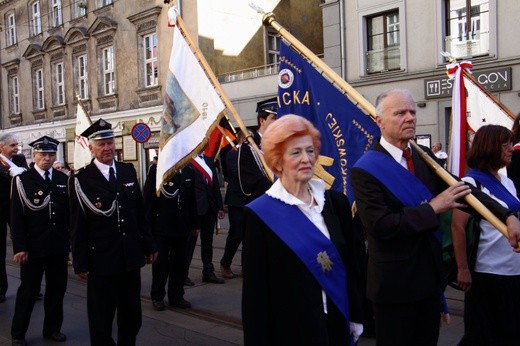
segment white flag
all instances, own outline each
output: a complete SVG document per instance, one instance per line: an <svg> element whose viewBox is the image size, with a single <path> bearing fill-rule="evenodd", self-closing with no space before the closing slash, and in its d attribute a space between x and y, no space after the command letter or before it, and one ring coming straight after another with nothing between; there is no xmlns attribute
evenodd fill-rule
<svg viewBox="0 0 520 346"><path fill-rule="evenodd" d="M225 106L195 55L182 35L176 24L173 29L173 45L169 63L169 69L165 87L163 116L161 120L162 124L160 138L160 148L157 166L156 187L158 191L163 182L169 180L176 172L190 161L193 155L201 151L207 142L211 131L225 110ZM175 19L174 8L171 8L169 13L172 23Z"/></svg>
<svg viewBox="0 0 520 346"><path fill-rule="evenodd" d="M501 106L496 103L487 95L470 79L465 76L465 85L467 92L467 121L471 131L476 132L481 126L488 125L501 125L511 130L514 120L505 112Z"/></svg>
<svg viewBox="0 0 520 346"><path fill-rule="evenodd" d="M461 177L465 175L466 151L467 143L471 143L473 136L478 129L485 125L501 125L512 130L513 120L503 105L498 103L494 100L478 85L470 78L464 74L464 70L470 71L472 66L471 62L463 61L462 62L449 64L447 68L450 78L454 79L452 94L452 118L449 149L448 166L450 172L457 176Z"/></svg>
<svg viewBox="0 0 520 346"><path fill-rule="evenodd" d="M88 143L88 139L86 137L82 137L80 134L84 132L92 123L90 119L79 102L78 100L75 134L74 161L74 170L77 170L89 164L92 158Z"/></svg>

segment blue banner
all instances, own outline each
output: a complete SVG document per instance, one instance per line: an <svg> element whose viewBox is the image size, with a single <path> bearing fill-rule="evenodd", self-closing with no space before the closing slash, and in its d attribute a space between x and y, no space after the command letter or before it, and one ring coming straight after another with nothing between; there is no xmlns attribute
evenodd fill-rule
<svg viewBox="0 0 520 346"><path fill-rule="evenodd" d="M280 69L278 83L279 87L278 92L278 117L288 114L294 114L303 116L313 123L322 134L320 156L315 168L316 175L323 179L328 187L345 194L352 203L354 199L350 181L350 172L356 161L375 144L380 135L380 131L374 120L359 109L347 96L343 94L325 78L306 60L282 41L280 52Z"/></svg>

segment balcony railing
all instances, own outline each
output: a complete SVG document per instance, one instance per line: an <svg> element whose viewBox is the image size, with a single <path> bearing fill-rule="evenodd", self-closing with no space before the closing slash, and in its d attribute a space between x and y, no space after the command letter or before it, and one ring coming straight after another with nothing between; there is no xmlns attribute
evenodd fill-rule
<svg viewBox="0 0 520 346"><path fill-rule="evenodd" d="M445 39L445 46L447 51L450 52L453 57L458 58L468 58L477 56L488 55L489 53L489 44L490 40L489 31L487 32L481 32L473 34L469 32L469 39L463 38L458 37L460 36L447 36Z"/></svg>
<svg viewBox="0 0 520 346"><path fill-rule="evenodd" d="M217 78L220 83L226 83L239 81L243 80L250 79L277 74L279 70L279 63L274 64L266 65L231 72L223 75L218 76Z"/></svg>

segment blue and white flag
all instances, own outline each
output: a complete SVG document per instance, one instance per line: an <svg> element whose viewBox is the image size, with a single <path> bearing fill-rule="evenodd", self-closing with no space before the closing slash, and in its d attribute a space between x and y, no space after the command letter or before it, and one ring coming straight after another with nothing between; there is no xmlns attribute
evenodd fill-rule
<svg viewBox="0 0 520 346"><path fill-rule="evenodd" d="M380 135L380 131L374 120L355 105L347 96L343 94L325 78L306 60L282 41L280 52L280 63L278 98L278 117L288 114L295 114L308 118L321 133L321 145L320 156L315 168L315 173L319 178L323 179L328 187L345 194L352 203L354 199L350 181L350 172L356 161L375 144Z"/></svg>

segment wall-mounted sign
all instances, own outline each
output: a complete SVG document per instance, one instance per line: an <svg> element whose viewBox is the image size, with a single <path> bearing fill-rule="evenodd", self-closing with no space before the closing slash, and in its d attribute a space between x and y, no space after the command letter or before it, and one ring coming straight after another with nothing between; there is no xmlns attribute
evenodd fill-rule
<svg viewBox="0 0 520 346"><path fill-rule="evenodd" d="M490 92L495 92L507 90L512 90L512 67L503 67L505 68L500 68L478 71L473 71L473 75L478 82L486 89ZM452 93L453 81L446 76L432 78L424 79L425 97L427 99L451 97Z"/></svg>
<svg viewBox="0 0 520 346"><path fill-rule="evenodd" d="M137 142L139 143L143 143L147 142L150 138L152 133L150 128L147 124L143 123L138 123L133 126L133 127L131 131L132 138Z"/></svg>

